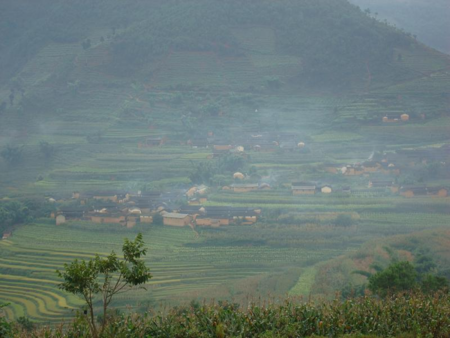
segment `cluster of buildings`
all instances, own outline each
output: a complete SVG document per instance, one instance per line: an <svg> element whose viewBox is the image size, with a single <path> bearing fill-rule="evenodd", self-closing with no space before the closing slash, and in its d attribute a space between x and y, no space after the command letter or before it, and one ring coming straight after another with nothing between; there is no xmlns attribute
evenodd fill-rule
<svg viewBox="0 0 450 338"><path fill-rule="evenodd" d="M305 148L305 144L296 133L264 133L256 132L237 136L232 140L225 137L215 137L213 133L209 132L207 136L193 138L187 141L187 144L195 148L211 148L213 151L209 158L216 158L229 153L245 156L245 151L266 152L274 152L279 150L290 151L300 150Z"/></svg>
<svg viewBox="0 0 450 338"><path fill-rule="evenodd" d="M254 224L262 211L257 208L222 207L204 207L195 202L206 201L207 186L199 186L186 190L176 190L169 192L140 192L133 194L122 192L104 191L85 193L73 192L72 201L79 201L69 206L62 207L51 215L55 220L57 225L63 224L70 220L83 220L101 224L119 224L130 229L139 223L152 224L157 214L165 226L203 226L216 227L234 224ZM181 200L185 201L188 197L188 205L179 206Z"/></svg>
<svg viewBox="0 0 450 338"><path fill-rule="evenodd" d="M386 115L382 118L382 122L385 123L390 123L403 122L407 122L411 119L410 118L409 114L404 113L404 114L399 115L401 116Z"/></svg>
<svg viewBox="0 0 450 338"><path fill-rule="evenodd" d="M162 213L164 225L175 226L196 226L217 228L222 226L233 225L250 225L256 223L261 213L261 209L257 208L209 206L205 207L191 206L184 206L177 210L177 212L167 213Z"/></svg>
<svg viewBox="0 0 450 338"><path fill-rule="evenodd" d="M331 164L329 163L324 165L326 171L330 173L338 174L339 173L345 176L358 176L373 173L379 173L389 175L400 175L400 169L393 163L386 160L381 161L366 161L362 163L351 164L342 166L337 164Z"/></svg>

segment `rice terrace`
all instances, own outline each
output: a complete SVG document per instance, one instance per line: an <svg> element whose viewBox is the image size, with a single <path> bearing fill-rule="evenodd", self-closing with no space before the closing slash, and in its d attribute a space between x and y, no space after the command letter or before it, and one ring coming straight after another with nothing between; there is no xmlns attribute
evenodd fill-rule
<svg viewBox="0 0 450 338"><path fill-rule="evenodd" d="M32 323L34 328L70 323L80 311L90 312L83 298L64 290L58 273L77 260L105 259L113 251L121 258L125 238L142 238L147 250L140 258L152 274L144 287L115 295L110 307L118 314L167 313L166 336L190 336L175 329L181 320L192 329L191 337L259 336L269 337L319 335L366 334L365 328L335 332L326 320L311 332L300 326L291 332L284 328L264 336L263 331L233 331L230 316L256 316L255 307L267 302L266 314L283 310L277 304L295 312L284 300L329 302L338 294L345 307L352 297L369 297L372 307L382 306L383 291L375 286L376 276L403 262L414 267L414 287L399 289L390 284L389 291L421 290L411 298L426 302L432 292L443 292L442 302L429 303L445 312L450 274L450 55L427 46L425 41L345 0L218 1L214 0L118 1L42 1L40 6L29 0L0 4L0 252L0 307L0 321L14 324ZM177 317L184 306L197 310L201 304L213 304L201 313L225 318L209 333L189 322L189 316ZM436 337L450 334L448 324L423 330ZM389 332L372 330L375 335L390 336L417 331L401 328ZM148 336L163 336L163 320L147 332ZM387 301L385 307L406 306L400 298ZM331 305L320 316L326 317L338 309ZM363 300L355 300L356 311L363 311ZM100 298L95 300L94 309L101 308Z"/></svg>

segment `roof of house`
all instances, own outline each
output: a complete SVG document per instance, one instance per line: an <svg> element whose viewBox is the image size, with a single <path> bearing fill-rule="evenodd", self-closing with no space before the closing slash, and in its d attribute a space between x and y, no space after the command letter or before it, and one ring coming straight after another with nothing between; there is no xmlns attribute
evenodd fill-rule
<svg viewBox="0 0 450 338"><path fill-rule="evenodd" d="M411 187L405 186L407 187L401 187L400 192L412 191L415 194L426 194L428 190L427 187L422 186L418 187Z"/></svg>
<svg viewBox="0 0 450 338"><path fill-rule="evenodd" d="M259 186L259 184L232 184L231 187L236 188L258 188Z"/></svg>
<svg viewBox="0 0 450 338"><path fill-rule="evenodd" d="M189 216L188 214L174 213L166 213L162 216L165 218L166 218L183 219Z"/></svg>
<svg viewBox="0 0 450 338"><path fill-rule="evenodd" d="M315 183L307 182L292 182L291 184L291 188L294 189L298 190L305 189L314 189L316 188L316 184Z"/></svg>
<svg viewBox="0 0 450 338"><path fill-rule="evenodd" d="M427 189L429 193L436 193L442 190L448 190L448 188L446 187L428 187Z"/></svg>

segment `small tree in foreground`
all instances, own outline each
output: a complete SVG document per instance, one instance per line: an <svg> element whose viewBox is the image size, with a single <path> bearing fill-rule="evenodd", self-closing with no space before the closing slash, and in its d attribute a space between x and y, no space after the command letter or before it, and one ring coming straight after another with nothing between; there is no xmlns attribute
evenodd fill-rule
<svg viewBox="0 0 450 338"><path fill-rule="evenodd" d="M101 336L107 324L107 310L114 296L146 283L151 278L150 269L146 267L142 257L146 255L147 250L145 249L142 234L138 234L134 241L125 240L122 250L123 252L123 259L117 257L114 251L108 256L103 258L98 255L94 258L88 261L82 260L80 261L76 260L69 264L64 264L64 271L57 270L58 276L64 280L59 286L63 290L80 296L85 300L88 307L89 315L87 319L93 338ZM100 330L97 327L94 312L94 304L98 295L102 305L103 319Z"/></svg>

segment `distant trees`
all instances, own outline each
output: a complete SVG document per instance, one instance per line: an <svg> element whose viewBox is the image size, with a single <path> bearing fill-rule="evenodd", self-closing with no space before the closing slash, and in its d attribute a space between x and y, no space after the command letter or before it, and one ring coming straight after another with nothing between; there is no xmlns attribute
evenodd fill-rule
<svg viewBox="0 0 450 338"><path fill-rule="evenodd" d="M222 174L235 172L243 169L245 165L245 161L243 157L235 155L229 154L230 155L223 156L214 162L206 162L195 164L194 168L189 177L192 182L198 184L213 184L213 182L223 182Z"/></svg>
<svg viewBox="0 0 450 338"><path fill-rule="evenodd" d="M346 227L352 226L354 224L354 220L352 219L351 215L341 214L337 216L334 222L334 224L335 226Z"/></svg>
<svg viewBox="0 0 450 338"><path fill-rule="evenodd" d="M83 40L82 45L83 49L86 50L90 48L91 46L91 41L92 40L88 39L84 41Z"/></svg>
<svg viewBox="0 0 450 338"><path fill-rule="evenodd" d="M405 291L413 289L416 286L417 272L411 263L405 261L403 262L397 262L393 263L383 270L376 273L369 277L369 282L368 287L373 293L383 297L390 293Z"/></svg>
<svg viewBox="0 0 450 338"><path fill-rule="evenodd" d="M22 159L23 149L23 147L21 147L10 145L6 145L2 150L0 153L1 157L9 164L11 165L15 165L19 163Z"/></svg>
<svg viewBox="0 0 450 338"><path fill-rule="evenodd" d="M367 273L368 279L368 289L377 295L384 297L392 293L419 289L425 293L432 293L443 290L448 290L449 284L448 280L444 277L440 276L436 274L435 264L433 263L431 258L419 255L420 260L416 260L416 265L406 261L393 261L386 269L381 269L374 274Z"/></svg>
<svg viewBox="0 0 450 338"><path fill-rule="evenodd" d="M5 338L13 337L13 329L11 323L7 321L5 317L2 315L0 315L0 337L7 337ZM0 311L2 311L2 308L6 307L10 305L9 303L3 304L0 303Z"/></svg>
<svg viewBox="0 0 450 338"><path fill-rule="evenodd" d="M30 211L27 206L22 203L18 201L10 200L0 201L0 233L7 229L10 226L18 224L25 223L31 220Z"/></svg>
<svg viewBox="0 0 450 338"><path fill-rule="evenodd" d="M56 152L56 148L52 145L45 141L41 141L39 145L39 148L41 153L44 157L44 158L48 160L54 157L54 156Z"/></svg>

